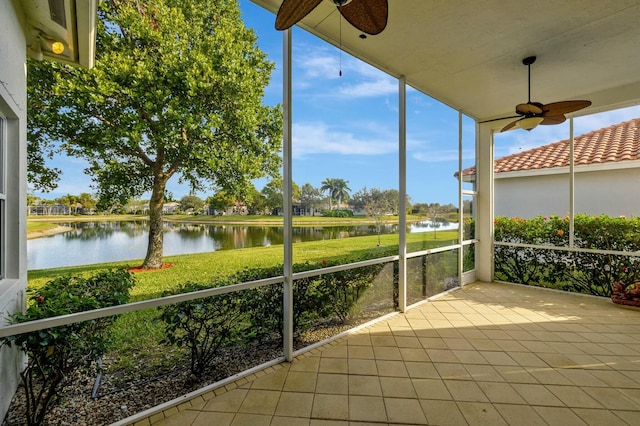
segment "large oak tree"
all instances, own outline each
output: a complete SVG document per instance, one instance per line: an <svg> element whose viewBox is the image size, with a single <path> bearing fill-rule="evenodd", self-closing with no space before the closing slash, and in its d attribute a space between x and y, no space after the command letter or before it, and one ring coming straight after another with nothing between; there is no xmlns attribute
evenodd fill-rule
<svg viewBox="0 0 640 426"><path fill-rule="evenodd" d="M262 98L274 66L257 47L255 34L244 26L236 0L104 0L100 6L95 69L86 70L45 62L30 61L28 70L29 126L30 177L33 183L52 186L51 172L47 175L42 159L54 149L89 160L88 172L92 177L101 202L119 201L124 205L128 199L151 190L149 244L143 267L158 268L162 266L162 210L167 182L176 175L194 190L213 188L242 196L252 185L250 180L268 175L277 176L282 129L280 107L263 106Z"/></svg>

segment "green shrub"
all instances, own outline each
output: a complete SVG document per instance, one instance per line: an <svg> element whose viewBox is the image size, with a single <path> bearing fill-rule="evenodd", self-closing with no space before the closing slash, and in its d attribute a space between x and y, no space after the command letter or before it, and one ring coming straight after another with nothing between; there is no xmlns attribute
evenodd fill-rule
<svg viewBox="0 0 640 426"><path fill-rule="evenodd" d="M338 209L334 210L323 210L322 215L322 216L327 217L342 218L353 217L354 215L352 210L344 209Z"/></svg>
<svg viewBox="0 0 640 426"><path fill-rule="evenodd" d="M617 281L632 283L640 280L640 257L551 249L541 249L501 246L496 245L495 250L495 273L496 279L525 284L536 284L607 297L611 295L613 283ZM640 218L614 218L604 215L594 217L585 215L576 215L574 219L574 246L578 248L630 252L640 252ZM541 245L553 247L569 247L569 217L538 217L526 220L517 218L498 217L495 221L495 241Z"/></svg>
<svg viewBox="0 0 640 426"><path fill-rule="evenodd" d="M37 425L42 423L47 413L63 394L63 389L75 379L74 373L81 368L87 368L104 353L109 341L106 330L116 317L108 317L11 336L0 339L0 345L16 346L28 356L28 362L21 375L26 398L26 421L28 425ZM72 277L60 277L50 281L30 295L28 309L24 312L19 312L10 316L11 323L20 323L128 303L129 292L135 283L134 277L124 270L102 271L88 278Z"/></svg>
<svg viewBox="0 0 640 426"><path fill-rule="evenodd" d="M240 342L246 333L246 322L242 321L246 309L242 297L238 294L228 293L191 301L187 301L161 307L160 319L164 321L165 327L165 337L162 342L188 348L190 355L190 372L197 377L201 377L205 371L209 368L223 345ZM190 282L179 286L169 292L165 292L163 296L199 291L211 287Z"/></svg>

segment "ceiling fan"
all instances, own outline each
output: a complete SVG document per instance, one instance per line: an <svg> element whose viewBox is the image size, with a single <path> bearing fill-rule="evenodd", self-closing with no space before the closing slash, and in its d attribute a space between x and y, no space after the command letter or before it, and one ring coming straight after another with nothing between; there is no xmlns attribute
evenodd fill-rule
<svg viewBox="0 0 640 426"><path fill-rule="evenodd" d="M362 32L372 35L378 34L384 30L387 24L388 14L388 0L332 0L344 18L352 25ZM320 4L322 0L284 0L279 9L276 18L275 28L278 30L284 30L289 28L294 25L306 16L316 7Z"/></svg>
<svg viewBox="0 0 640 426"><path fill-rule="evenodd" d="M591 105L591 102L587 100L575 100L563 101L546 104L531 101L531 65L536 61L536 56L531 56L523 59L522 63L528 67L528 102L516 105L515 112L519 115L484 121L487 122L501 120L508 118L519 118L501 129L501 133L516 128L521 128L527 130L531 130L540 124L545 125L549 125L560 124L566 120L565 114L577 111Z"/></svg>

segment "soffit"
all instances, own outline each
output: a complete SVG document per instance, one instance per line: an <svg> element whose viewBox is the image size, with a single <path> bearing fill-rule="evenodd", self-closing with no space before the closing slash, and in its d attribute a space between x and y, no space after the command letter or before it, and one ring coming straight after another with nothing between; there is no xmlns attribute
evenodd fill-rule
<svg viewBox="0 0 640 426"><path fill-rule="evenodd" d="M405 76L407 83L416 89L480 121L513 114L515 105L527 101L527 69L522 63L523 57L535 55L539 58L532 66L532 100L544 103L573 99L589 99L594 104L580 114L640 103L640 24L640 0L529 0L525 2L506 2L502 0L459 0L455 1L389 0L389 19L387 27L381 34L361 39L359 32L343 20L341 42L339 14L331 0L325 0L301 22L299 26L395 77ZM251 0L275 14L282 0Z"/></svg>

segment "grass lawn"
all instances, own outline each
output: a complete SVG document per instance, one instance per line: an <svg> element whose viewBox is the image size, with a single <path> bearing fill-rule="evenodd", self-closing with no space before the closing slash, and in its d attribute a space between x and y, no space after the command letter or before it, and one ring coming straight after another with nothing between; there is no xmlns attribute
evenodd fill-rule
<svg viewBox="0 0 640 426"><path fill-rule="evenodd" d="M36 221L27 221L27 233L36 232L41 232L56 228L59 225L53 224L55 223Z"/></svg>

